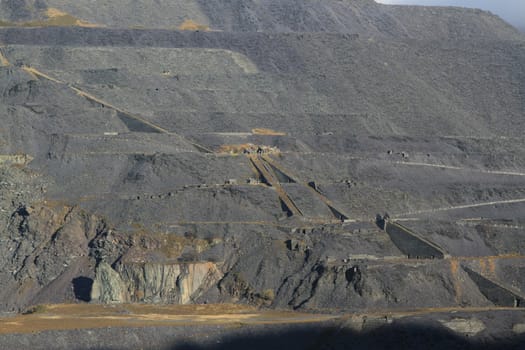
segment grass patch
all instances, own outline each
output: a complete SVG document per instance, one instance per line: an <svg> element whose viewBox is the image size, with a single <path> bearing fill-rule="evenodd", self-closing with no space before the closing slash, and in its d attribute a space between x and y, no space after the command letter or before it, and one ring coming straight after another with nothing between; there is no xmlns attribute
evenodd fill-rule
<svg viewBox="0 0 525 350"><path fill-rule="evenodd" d="M48 310L46 306L41 304L39 305L32 306L23 311L22 314L23 315L39 314L44 313Z"/></svg>

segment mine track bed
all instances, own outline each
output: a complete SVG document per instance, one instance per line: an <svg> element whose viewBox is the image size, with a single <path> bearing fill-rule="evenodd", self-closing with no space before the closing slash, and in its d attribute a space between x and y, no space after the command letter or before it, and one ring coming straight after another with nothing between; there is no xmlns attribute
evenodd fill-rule
<svg viewBox="0 0 525 350"><path fill-rule="evenodd" d="M222 304L192 305L136 305L130 304L108 305L86 304L55 304L36 307L34 313L3 317L0 323L0 334L16 334L58 330L91 329L110 327L144 327L167 326L173 327L214 325L219 326L276 324L299 324L316 323L330 321L345 322L351 319L368 318L390 319L433 314L458 313L474 313L508 311L524 312L515 308L509 307L450 307L407 309L394 309L372 310L366 312L360 311L349 313L324 314L320 313L312 314L300 312L267 310L262 311L252 307L242 305Z"/></svg>
<svg viewBox="0 0 525 350"><path fill-rule="evenodd" d="M311 314L286 311L262 311L250 306L229 304L183 305L145 305L129 304L111 305L89 304L56 304L36 306L30 313L0 318L0 334L27 333L55 330L83 329L113 327L139 327L172 326L221 325L233 325L284 324L322 322L338 318L340 315Z"/></svg>

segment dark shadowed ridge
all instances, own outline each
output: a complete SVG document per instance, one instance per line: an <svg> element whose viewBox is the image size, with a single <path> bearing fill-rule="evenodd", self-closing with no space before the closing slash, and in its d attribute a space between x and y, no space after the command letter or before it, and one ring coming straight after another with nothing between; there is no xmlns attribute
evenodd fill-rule
<svg viewBox="0 0 525 350"><path fill-rule="evenodd" d="M423 348L431 350L519 350L523 348L524 336L509 336L505 339L488 337L473 339L469 336L454 333L434 323L427 323L422 325L412 324L392 324L357 332L347 328L320 324L306 326L302 325L272 325L252 327L223 328L199 327L191 330L184 326L175 329L163 327L120 329L98 329L96 338L89 335L87 331L73 331L45 332L33 335L1 336L2 344L15 346L22 342L31 349L62 348L61 344L71 344L75 349L114 350L130 348L177 350L250 350L285 349L378 350L396 349L417 350ZM53 338L60 339L60 344L52 342Z"/></svg>

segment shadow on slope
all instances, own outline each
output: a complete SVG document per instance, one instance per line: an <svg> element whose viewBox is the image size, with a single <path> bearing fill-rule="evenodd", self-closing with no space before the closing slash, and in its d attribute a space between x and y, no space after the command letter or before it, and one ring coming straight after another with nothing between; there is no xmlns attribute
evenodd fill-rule
<svg viewBox="0 0 525 350"><path fill-rule="evenodd" d="M215 339L211 336L205 340L206 344L195 342L175 343L171 349L183 350L262 349L343 349L362 350L381 349L445 349L449 350L460 349L494 350L499 349L523 349L525 336L517 336L506 338L499 334L496 339L491 337L471 338L452 332L441 326L436 322L430 322L433 324L421 325L409 324L387 325L368 331L358 332L337 327L305 326L291 330L256 333L253 329L244 331L239 334Z"/></svg>

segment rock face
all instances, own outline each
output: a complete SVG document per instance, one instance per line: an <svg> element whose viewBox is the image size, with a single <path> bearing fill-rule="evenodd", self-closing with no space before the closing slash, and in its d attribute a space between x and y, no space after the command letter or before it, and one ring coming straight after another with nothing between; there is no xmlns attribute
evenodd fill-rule
<svg viewBox="0 0 525 350"><path fill-rule="evenodd" d="M213 263L162 264L160 263L126 264L119 264L117 269L122 277L130 294L130 300L134 302L145 302L186 304L194 301L202 294L214 286L222 278L221 273Z"/></svg>
<svg viewBox="0 0 525 350"><path fill-rule="evenodd" d="M111 268L111 266L104 262L102 262L97 266L95 279L91 291L91 300L95 302L106 303L121 303L127 301L129 299L125 292L124 284L118 273Z"/></svg>
<svg viewBox="0 0 525 350"><path fill-rule="evenodd" d="M168 303L238 302L267 307L325 311L472 306L485 308L493 304L486 289L496 286L519 307L525 288L525 234L525 155L524 151L525 37L497 17L479 10L380 5L371 0L341 1L127 1L45 0L20 2L0 0L0 186L1 190L0 303L2 310L21 310L32 304L49 302ZM385 232L375 223L398 220L407 229Z"/></svg>
<svg viewBox="0 0 525 350"><path fill-rule="evenodd" d="M3 230L1 231L2 285L1 299L4 310L22 309L29 305L38 303L83 300L89 297L89 290L85 290L85 285L90 283L95 262L89 255L89 243L105 231L105 224L101 219L78 208L57 203L42 201L43 191L47 185L42 178L20 168L16 165L3 165L1 169Z"/></svg>

